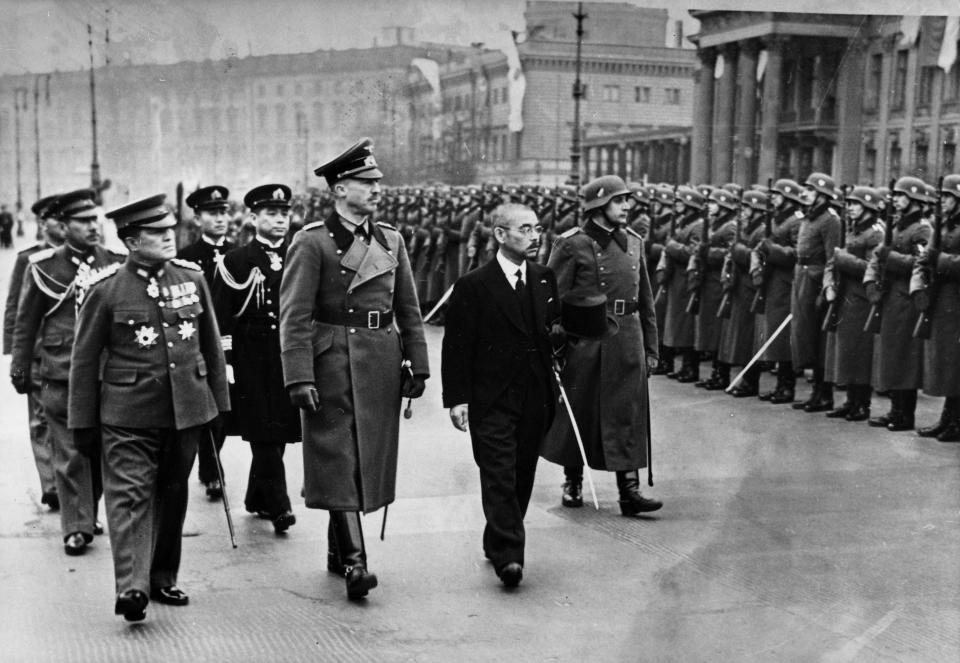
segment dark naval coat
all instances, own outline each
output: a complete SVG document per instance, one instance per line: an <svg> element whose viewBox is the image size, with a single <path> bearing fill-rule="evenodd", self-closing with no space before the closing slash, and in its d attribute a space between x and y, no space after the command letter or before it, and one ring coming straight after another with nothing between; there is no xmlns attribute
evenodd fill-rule
<svg viewBox="0 0 960 663"><path fill-rule="evenodd" d="M324 221L308 224L295 237L289 251L280 294L281 342L285 385L313 382L318 390L321 409L315 413L301 412L304 437L304 470L306 507L323 509L373 511L394 501L398 450L402 361L409 360L413 374L429 375L426 344L412 270L399 232L384 224L373 224L369 245L353 236L336 212Z"/></svg>

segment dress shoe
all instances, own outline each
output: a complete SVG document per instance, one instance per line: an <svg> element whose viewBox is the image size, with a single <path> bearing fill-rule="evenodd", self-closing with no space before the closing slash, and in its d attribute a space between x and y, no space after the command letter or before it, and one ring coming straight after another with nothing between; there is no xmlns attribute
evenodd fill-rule
<svg viewBox="0 0 960 663"><path fill-rule="evenodd" d="M644 497L639 491L639 474L637 470L631 471L617 471L616 476L619 493L619 503L622 516L630 516L659 510L663 505L661 501Z"/></svg>
<svg viewBox="0 0 960 663"><path fill-rule="evenodd" d="M218 500L222 498L223 492L222 483L218 480L214 480L207 483L205 492L207 497L212 501Z"/></svg>
<svg viewBox="0 0 960 663"><path fill-rule="evenodd" d="M118 594L115 605L115 614L122 615L126 621L135 622L145 620L145 609L148 603L148 598L146 594L139 590L128 590Z"/></svg>
<svg viewBox="0 0 960 663"><path fill-rule="evenodd" d="M845 418L849 415L853 408L853 405L848 401L844 403L839 407L826 413L827 418Z"/></svg>
<svg viewBox="0 0 960 663"><path fill-rule="evenodd" d="M893 418L900 415L897 413L891 412L886 414L871 418L868 421L868 425L872 427L886 428Z"/></svg>
<svg viewBox="0 0 960 663"><path fill-rule="evenodd" d="M84 554L85 551L88 544L86 537L80 532L74 532L66 537L64 544L64 548L67 555L76 556Z"/></svg>
<svg viewBox="0 0 960 663"><path fill-rule="evenodd" d="M845 417L846 421L854 422L865 421L870 418L870 406L863 404L856 404Z"/></svg>
<svg viewBox="0 0 960 663"><path fill-rule="evenodd" d="M816 400L806 405L803 410L808 413L828 412L834 408L834 401L823 396L822 396Z"/></svg>
<svg viewBox="0 0 960 663"><path fill-rule="evenodd" d="M683 371L678 371L674 370L666 373L665 376L669 379L675 380L678 379L682 372Z"/></svg>
<svg viewBox="0 0 960 663"><path fill-rule="evenodd" d="M363 564L359 564L345 569L345 579L347 594L349 599L354 600L366 597L370 589L375 588L378 584L378 580L376 575L368 572Z"/></svg>
<svg viewBox="0 0 960 663"><path fill-rule="evenodd" d="M583 507L582 482L582 478L568 476L562 487L562 498L561 502L564 507L573 508Z"/></svg>
<svg viewBox="0 0 960 663"><path fill-rule="evenodd" d="M938 437L948 426L949 422L942 417L937 423L931 426L917 428L916 432L921 437Z"/></svg>
<svg viewBox="0 0 960 663"><path fill-rule="evenodd" d="M708 381L704 388L709 391L715 391L722 390L726 389L729 385L730 380L719 375L716 379L712 379Z"/></svg>
<svg viewBox="0 0 960 663"><path fill-rule="evenodd" d="M736 398L753 397L758 395L758 387L754 385L746 385L742 382L729 391L730 395Z"/></svg>
<svg viewBox="0 0 960 663"><path fill-rule="evenodd" d="M672 372L672 368L670 364L666 362L661 360L658 364L656 368L651 372L651 375L668 375Z"/></svg>
<svg viewBox="0 0 960 663"><path fill-rule="evenodd" d="M101 521L98 520L94 522L93 531L94 535L104 535L104 527Z"/></svg>
<svg viewBox="0 0 960 663"><path fill-rule="evenodd" d="M773 404L781 404L792 403L794 400L794 391L791 389L779 389L770 397L769 402Z"/></svg>
<svg viewBox="0 0 960 663"><path fill-rule="evenodd" d="M271 519L276 534L280 534L284 532L296 523L296 516L290 511L286 511Z"/></svg>
<svg viewBox="0 0 960 663"><path fill-rule="evenodd" d="M174 606L186 606L189 602L189 596L175 585L172 585L167 587L151 589L150 598L163 604Z"/></svg>
<svg viewBox="0 0 960 663"><path fill-rule="evenodd" d="M901 415L895 418L891 418L887 425L887 430L894 432L905 431L914 429L914 420L913 416Z"/></svg>
<svg viewBox="0 0 960 663"><path fill-rule="evenodd" d="M698 381L699 377L698 373L691 372L687 372L682 374L677 378L677 382L682 383L694 383Z"/></svg>
<svg viewBox="0 0 960 663"><path fill-rule="evenodd" d="M60 505L58 495L55 491L49 491L43 493L41 497L41 503L48 506L51 511L59 511Z"/></svg>
<svg viewBox="0 0 960 663"><path fill-rule="evenodd" d="M770 401L777 392L777 388L773 390L769 391L758 394L758 399L762 401Z"/></svg>
<svg viewBox="0 0 960 663"><path fill-rule="evenodd" d="M505 587L513 588L518 586L522 579L522 565L516 562L510 562L503 566L498 572L498 576Z"/></svg>
<svg viewBox="0 0 960 663"><path fill-rule="evenodd" d="M960 419L954 419L937 436L937 440L941 442L960 442Z"/></svg>

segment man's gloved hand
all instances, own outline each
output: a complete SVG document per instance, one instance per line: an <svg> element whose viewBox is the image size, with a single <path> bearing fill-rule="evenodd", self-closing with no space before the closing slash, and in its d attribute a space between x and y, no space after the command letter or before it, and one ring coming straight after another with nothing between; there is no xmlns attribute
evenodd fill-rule
<svg viewBox="0 0 960 663"><path fill-rule="evenodd" d="M81 428L72 430L74 445L79 453L88 459L95 456L100 446L100 431L96 428Z"/></svg>
<svg viewBox="0 0 960 663"><path fill-rule="evenodd" d="M891 250L887 245L881 245L876 248L876 254L879 261L884 262L886 261L889 255Z"/></svg>
<svg viewBox="0 0 960 663"><path fill-rule="evenodd" d="M403 376L401 391L402 398L419 398L424 393L426 376L422 374L412 374L406 371Z"/></svg>
<svg viewBox="0 0 960 663"><path fill-rule="evenodd" d="M317 390L313 383L298 383L289 387L289 394L291 402L294 406L312 413L317 413L320 409L320 402Z"/></svg>
<svg viewBox="0 0 960 663"><path fill-rule="evenodd" d="M21 369L16 369L11 372L11 381L15 389L18 394L27 394L32 388L29 372Z"/></svg>
<svg viewBox="0 0 960 663"><path fill-rule="evenodd" d="M868 301L872 304L879 304L882 299L882 292L879 286L876 282L871 281L865 284L865 289Z"/></svg>

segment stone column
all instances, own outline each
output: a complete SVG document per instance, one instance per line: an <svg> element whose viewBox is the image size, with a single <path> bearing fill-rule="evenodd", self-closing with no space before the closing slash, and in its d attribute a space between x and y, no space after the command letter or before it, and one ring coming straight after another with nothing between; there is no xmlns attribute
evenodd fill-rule
<svg viewBox="0 0 960 663"><path fill-rule="evenodd" d="M711 162L713 134L714 78L716 54L712 48L698 50L701 65L694 75L694 89L692 139L692 151L691 178L693 183L710 182L712 173Z"/></svg>
<svg viewBox="0 0 960 663"><path fill-rule="evenodd" d="M734 109L736 89L737 63L737 47L733 43L721 45L720 51L724 59L724 70L718 86L716 97L716 121L714 129L713 175L712 183L719 184L731 181L732 167L732 142L734 126Z"/></svg>
<svg viewBox="0 0 960 663"><path fill-rule="evenodd" d="M787 42L785 38L774 36L766 39L767 61L763 81L761 100L761 132L758 177L762 182L771 177L777 179L776 169L779 119L781 100L783 60L783 50Z"/></svg>
<svg viewBox="0 0 960 663"><path fill-rule="evenodd" d="M734 164L733 181L748 188L754 176L752 167L755 148L756 85L756 74L759 45L756 41L747 40L740 43L737 71L739 82L740 103L736 127L738 134L738 148Z"/></svg>

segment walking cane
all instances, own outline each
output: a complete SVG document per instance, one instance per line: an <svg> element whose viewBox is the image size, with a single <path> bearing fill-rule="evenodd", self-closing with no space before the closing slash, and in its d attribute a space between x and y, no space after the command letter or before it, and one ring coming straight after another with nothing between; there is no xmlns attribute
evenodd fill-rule
<svg viewBox="0 0 960 663"><path fill-rule="evenodd" d="M561 397L565 405L571 424L584 466L584 473L587 479L594 505L596 510L599 510L599 506L592 477L588 463L580 432L560 377L559 368L554 360L553 372L560 391Z"/></svg>
<svg viewBox="0 0 960 663"><path fill-rule="evenodd" d="M212 430L208 429L208 433L215 461L218 476L222 489L222 499L226 517L232 548L237 549L234 526L232 519L227 492L227 488L224 479L219 456Z"/></svg>
<svg viewBox="0 0 960 663"><path fill-rule="evenodd" d="M654 486L652 468L652 434L651 421L650 398L649 385L646 401L646 416L647 438L646 451L647 451L648 477L648 484L651 488Z"/></svg>
<svg viewBox="0 0 960 663"><path fill-rule="evenodd" d="M792 312L783 321L770 337L758 351L755 355L735 378L730 383L725 392L729 393L737 384L747 372L759 359L768 348L786 327L793 318Z"/></svg>
<svg viewBox="0 0 960 663"><path fill-rule="evenodd" d="M437 312L446 301L448 300L452 293L454 287L455 286L451 285L433 308L423 319L423 323L427 323Z"/></svg>

